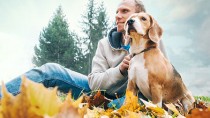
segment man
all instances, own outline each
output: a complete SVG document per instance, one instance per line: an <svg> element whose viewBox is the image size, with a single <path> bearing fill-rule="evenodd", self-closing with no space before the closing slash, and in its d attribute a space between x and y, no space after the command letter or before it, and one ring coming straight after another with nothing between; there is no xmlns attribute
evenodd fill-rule
<svg viewBox="0 0 210 118"><path fill-rule="evenodd" d="M119 5L116 12L116 21L117 27L111 30L108 36L108 38L103 39L99 41L95 56L94 56L92 64L92 71L89 75L88 77L89 83L89 87L93 90L106 90L107 96L114 98L117 94L119 98L120 96L124 95L126 87L127 87L127 71L129 66L130 56L128 56L128 50L126 46L123 46L124 42L124 38L123 36L125 32L124 29L124 24L128 18L131 14L141 12L145 12L145 9L141 1L137 0L122 0L122 1ZM160 47L164 54L165 53L162 44L160 44Z"/></svg>
<svg viewBox="0 0 210 118"><path fill-rule="evenodd" d="M61 66L61 65L53 63L47 63L40 67L31 70L23 74L24 75L31 80L39 83L43 83L47 87L53 87L58 86L58 89L63 92L67 92L71 90L74 98L76 98L83 92L88 93L92 90L105 90L106 96L109 98L115 98L115 92L119 96L124 95L127 84L127 72L129 65L130 57L125 55L128 55L128 51L126 46L123 46L124 39L123 38L124 28L124 24L127 18L132 14L136 12L141 12L141 11L145 12L144 6L142 5L141 1L137 0L122 0L117 9L116 16L116 21L117 27L111 30L107 38L105 38L99 41L97 50L92 63L92 71L88 77L79 73L70 70ZM8 91L14 95L18 94L20 92L21 76L20 76L6 84ZM1 98L1 93L0 96Z"/></svg>

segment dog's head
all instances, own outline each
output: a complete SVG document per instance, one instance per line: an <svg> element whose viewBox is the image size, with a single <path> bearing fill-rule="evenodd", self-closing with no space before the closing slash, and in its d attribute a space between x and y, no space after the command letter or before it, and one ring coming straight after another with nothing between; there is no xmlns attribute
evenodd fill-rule
<svg viewBox="0 0 210 118"><path fill-rule="evenodd" d="M142 12L140 13L136 13L131 15L127 20L124 27L125 29L125 37L126 35L125 41L125 45L127 45L130 41L131 39L136 40L136 38L139 39L142 37L145 37L147 35L148 38L155 43L158 43L161 38L162 34L162 29L158 24L154 18L150 15L146 13Z"/></svg>

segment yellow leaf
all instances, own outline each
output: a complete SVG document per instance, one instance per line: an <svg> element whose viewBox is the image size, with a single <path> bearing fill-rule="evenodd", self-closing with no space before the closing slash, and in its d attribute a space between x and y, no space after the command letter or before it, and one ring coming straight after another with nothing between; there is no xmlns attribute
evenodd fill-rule
<svg viewBox="0 0 210 118"><path fill-rule="evenodd" d="M100 118L101 114L100 115L101 109L102 108L98 108L94 107L93 110L92 110L88 108L87 110L87 114L84 115L84 118ZM99 109L100 109L100 110L99 111Z"/></svg>
<svg viewBox="0 0 210 118"><path fill-rule="evenodd" d="M128 116L127 114L126 118L147 118L147 115L146 115L141 112L137 112L139 113L128 111Z"/></svg>
<svg viewBox="0 0 210 118"><path fill-rule="evenodd" d="M148 109L149 109L154 113L159 116L161 116L165 115L165 110L159 107L148 107Z"/></svg>
<svg viewBox="0 0 210 118"><path fill-rule="evenodd" d="M146 101L142 99L140 99L145 105L146 108L150 110L151 110L151 112L155 114L156 116L160 116L169 115L165 113L167 112L163 109L159 107L158 106Z"/></svg>
<svg viewBox="0 0 210 118"><path fill-rule="evenodd" d="M177 115L179 115L180 114L178 110L176 108L172 103L168 104L165 104L168 109L172 111Z"/></svg>
<svg viewBox="0 0 210 118"><path fill-rule="evenodd" d="M8 93L4 84L2 84L2 94L3 96L1 100L1 116L4 118L28 118L26 117L35 118L41 118L41 116L37 115L32 112L31 113L30 106L31 106L30 102L28 102L26 98L27 98L26 94L24 94L24 91L22 95L13 96L9 93Z"/></svg>
<svg viewBox="0 0 210 118"><path fill-rule="evenodd" d="M78 108L80 103L82 102L83 98L83 96L79 97L76 101L73 102L73 106Z"/></svg>
<svg viewBox="0 0 210 118"><path fill-rule="evenodd" d="M1 103L0 116L4 118L43 118L46 114L50 116L51 116L58 113L59 108L61 105L60 99L57 97L56 93L56 89L52 90L47 89L41 84L36 83L29 80L25 77L22 77L21 92L21 93L16 96L13 96L9 93L8 93L4 84L2 84L2 92L3 98L2 96Z"/></svg>
<svg viewBox="0 0 210 118"><path fill-rule="evenodd" d="M1 107L2 111L1 109L1 114L3 118L14 118L15 116L14 114L16 113L13 113L15 109L14 106L14 97L9 93L8 93L4 84L3 82L2 84L2 96L3 96L1 100Z"/></svg>
<svg viewBox="0 0 210 118"><path fill-rule="evenodd" d="M140 110L140 104L138 102L138 97L134 95L133 94L132 92L127 90L126 93L126 97L124 103L118 111L121 115L125 115L127 111L130 111L135 112Z"/></svg>
<svg viewBox="0 0 210 118"><path fill-rule="evenodd" d="M53 90L47 89L41 84L33 82L29 80L25 77L22 78L21 94L19 95L23 95L24 92L27 96L27 101L29 101L31 105L31 110L37 114L42 116L46 114L50 116L52 116L58 113L60 107L62 103L60 99L58 97L56 93L57 91L57 89L55 87Z"/></svg>
<svg viewBox="0 0 210 118"><path fill-rule="evenodd" d="M52 118L82 118L86 112L87 107L85 108L79 108L79 104L82 102L83 98L82 96L78 99L75 101L73 101L71 94L72 93L69 93L66 98L61 107L60 108L59 113Z"/></svg>
<svg viewBox="0 0 210 118"><path fill-rule="evenodd" d="M145 107L157 107L157 105L155 105L140 98L140 100L144 103Z"/></svg>

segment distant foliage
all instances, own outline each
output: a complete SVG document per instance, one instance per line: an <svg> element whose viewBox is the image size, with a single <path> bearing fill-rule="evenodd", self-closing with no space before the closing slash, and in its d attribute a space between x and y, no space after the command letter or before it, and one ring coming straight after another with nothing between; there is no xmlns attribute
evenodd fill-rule
<svg viewBox="0 0 210 118"><path fill-rule="evenodd" d="M76 62L81 58L77 55L80 55L81 51L77 45L76 39L77 40L79 40L78 36L74 33L69 31L69 27L62 10L61 6L59 6L59 7L56 11L52 19L49 23L47 27L43 29L44 30L40 33L39 40L39 44L34 47L35 54L32 60L33 62L36 66L40 66L46 63L51 62L58 63L68 68L70 68L74 70L79 70L80 66L78 66Z"/></svg>
<svg viewBox="0 0 210 118"><path fill-rule="evenodd" d="M96 5L94 0L89 0L88 3L86 12L82 15L83 20L82 23L82 30L85 34L85 36L83 37L78 37L81 36L73 32L70 32L68 24L64 14L60 5L58 9L57 9L52 19L49 23L47 27L43 29L44 30L40 33L39 40L39 44L34 47L35 54L33 57L32 61L36 66L40 66L46 63L51 62L57 63L62 65L73 70L83 74L87 74L90 73L92 59L95 54L95 53L97 46L98 41L107 35L108 24L108 20L106 12L106 9L104 8L104 4L103 2L98 5L99 6Z"/></svg>
<svg viewBox="0 0 210 118"><path fill-rule="evenodd" d="M85 73L90 73L91 69L91 65L92 59L95 54L95 52L97 47L98 41L107 35L107 31L109 27L107 13L106 15L106 10L103 2L98 5L98 7L95 3L95 0L89 0L87 7L87 12L86 12L82 15L83 19L82 24L82 30L86 35L83 39L84 42L83 43L87 45L87 46L84 52L85 52L86 62L88 62L87 65L87 72Z"/></svg>

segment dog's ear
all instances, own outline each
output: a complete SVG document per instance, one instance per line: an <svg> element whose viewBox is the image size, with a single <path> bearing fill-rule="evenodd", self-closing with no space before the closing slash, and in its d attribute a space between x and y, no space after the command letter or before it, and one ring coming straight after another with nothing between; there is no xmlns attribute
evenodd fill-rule
<svg viewBox="0 0 210 118"><path fill-rule="evenodd" d="M154 42L157 43L160 41L162 34L163 30L162 29L154 19L151 15L150 17L151 21L149 22L151 22L151 26L148 33L149 38Z"/></svg>

